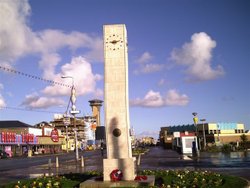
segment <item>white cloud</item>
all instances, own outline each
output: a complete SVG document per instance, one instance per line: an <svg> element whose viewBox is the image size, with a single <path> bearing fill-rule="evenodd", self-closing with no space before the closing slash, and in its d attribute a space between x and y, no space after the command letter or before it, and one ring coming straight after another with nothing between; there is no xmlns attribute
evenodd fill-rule
<svg viewBox="0 0 250 188"><path fill-rule="evenodd" d="M0 48L1 54L0 63L2 64L11 63L19 57L25 54L28 50L29 46L27 42L29 41L28 38L33 35L29 27L27 27L26 22L28 15L29 17L30 11L30 7L27 1L28 0L13 0L11 1L0 1L0 26L1 24L0 31Z"/></svg>
<svg viewBox="0 0 250 188"><path fill-rule="evenodd" d="M33 32L31 28L28 26L27 21L31 11L30 5L29 5L27 0L14 0L10 1L0 1L0 26L0 49L1 53L0 64L13 64L16 59L22 56L29 54L39 54L42 56L42 60L40 62L40 66L44 71L48 71L46 69L51 62L47 61L43 61L49 56L54 56L56 53L59 59L60 59L58 52L61 48L67 47L71 50L75 50L79 48L83 48L87 49L86 55L85 57L92 61L100 61L102 58L102 39L99 37L91 36L85 33L74 31L67 33L60 30L45 29L41 31ZM54 66L58 64L54 61Z"/></svg>
<svg viewBox="0 0 250 188"><path fill-rule="evenodd" d="M3 90L3 84L0 83L0 108L7 106L6 105L5 101L1 93L1 90Z"/></svg>
<svg viewBox="0 0 250 188"><path fill-rule="evenodd" d="M26 107L29 108L37 108L35 109L44 108L48 108L52 106L58 106L65 105L65 102L61 99L60 98L42 97L38 96L38 94L36 93L32 93L34 94L28 95L25 98L25 99L21 105Z"/></svg>
<svg viewBox="0 0 250 188"><path fill-rule="evenodd" d="M141 64L147 63L147 62L151 61L153 57L152 56L149 52L145 52L135 61Z"/></svg>
<svg viewBox="0 0 250 188"><path fill-rule="evenodd" d="M93 95L93 98L102 98L103 96L103 90L101 89L96 89L96 90Z"/></svg>
<svg viewBox="0 0 250 188"><path fill-rule="evenodd" d="M97 74L93 74L91 64L84 59L82 56L73 58L72 58L71 62L66 64L61 67L61 71L57 74L51 73L50 75L50 79L56 81L54 82L63 83L66 85L72 85L74 80L74 85L76 89L76 94L77 96L86 94L93 93L93 96L99 97L103 96L102 90L96 87L96 82L103 79L101 75ZM56 96L65 95L70 96L71 88L67 87L63 87L59 85L52 85L48 86L41 91L44 96L40 97L38 93L27 95L25 99L22 103L22 105L31 108L47 108L52 106L65 105L64 101ZM65 76L70 76L74 78L60 78L64 75ZM50 96L55 96L53 97Z"/></svg>
<svg viewBox="0 0 250 188"><path fill-rule="evenodd" d="M136 74L147 74L151 73L158 72L164 69L164 65L160 64L152 63L150 63L153 58L153 57L149 52L145 52L135 61L140 64L138 69L134 70L133 73Z"/></svg>
<svg viewBox="0 0 250 188"><path fill-rule="evenodd" d="M142 73L149 73L161 71L164 67L163 65L159 64L146 64L141 70Z"/></svg>
<svg viewBox="0 0 250 188"><path fill-rule="evenodd" d="M188 104L189 100L188 96L184 94L179 94L176 90L172 89L173 90L169 90L165 96L163 96L159 93L161 92L155 92L152 90L151 90L147 93L143 99L138 98L134 100L131 100L130 103L133 106L150 107L154 107L173 106L184 106Z"/></svg>
<svg viewBox="0 0 250 188"><path fill-rule="evenodd" d="M103 43L101 38L88 35L88 34L75 31L69 32L71 33L66 33L60 30L56 30L48 29L35 33L35 37L33 40L32 46L32 50L35 52L36 51L42 53L42 54L53 53L64 47L68 47L69 49L73 51L79 48L85 48L89 50L83 55L89 60L94 61L102 61L103 59Z"/></svg>
<svg viewBox="0 0 250 188"><path fill-rule="evenodd" d="M76 57L71 60L71 62L66 64L61 67L61 73L57 74L53 74L51 78L57 82L62 83L64 83L68 85L72 85L72 79L68 78L61 78L62 75L68 76L72 76L74 80L74 84L76 89L76 94L78 95L82 95L92 93L96 93L96 90L100 95L100 93L99 89L96 89L96 82L102 79L102 76L98 74L94 74L92 71L91 64L82 57L80 56L81 57ZM70 89L70 88L58 86L59 85L54 85L52 86L47 86L42 92L47 95L53 96L60 95L69 95Z"/></svg>
<svg viewBox="0 0 250 188"><path fill-rule="evenodd" d="M154 139L158 139L159 137L159 131L144 131L138 134L136 134L137 139L138 138L151 137L153 137Z"/></svg>
<svg viewBox="0 0 250 188"><path fill-rule="evenodd" d="M17 59L23 56L34 54L40 56L39 65L43 72L43 78L56 81L57 82L62 82L61 75L66 74L74 76L76 86L78 95L83 95L89 93L98 93L98 95L102 95L101 89L96 89L96 82L102 79L102 76L97 74L93 74L90 62L97 61L102 61L103 57L103 48L102 39L96 36L74 31L66 33L66 32L59 30L46 29L44 30L34 32L28 25L28 20L31 10L28 0L16 0L6 1L0 1L0 49L1 53L0 60L0 64L6 67L12 67ZM59 52L63 47L72 51L78 50L80 48L84 48L84 58L81 57L73 58L71 62L62 66L60 74L56 71L61 69L58 66L62 58ZM69 93L70 89L59 86L48 86L41 92L48 96L65 95ZM42 106L46 107L45 103L50 100L45 97L40 97L36 96L31 102L26 98L22 104L32 106L32 108L39 108ZM62 102L51 98L50 103L56 105ZM70 85L70 80L63 80ZM2 104L4 104L2 96L0 99Z"/></svg>
<svg viewBox="0 0 250 188"><path fill-rule="evenodd" d="M159 92L155 92L152 90L150 90L145 96L143 99L138 98L134 100L131 100L130 103L132 106L136 106L153 107L159 107L163 106L164 102L162 98L162 97Z"/></svg>
<svg viewBox="0 0 250 188"><path fill-rule="evenodd" d="M0 92L0 108L2 108L6 106L5 100L4 99L1 94Z"/></svg>
<svg viewBox="0 0 250 188"><path fill-rule="evenodd" d="M176 90L172 89L173 90L169 90L165 98L165 100L164 100L166 105L171 106L184 106L188 104L189 100L188 96L184 94L182 94L182 95L177 92Z"/></svg>
<svg viewBox="0 0 250 188"><path fill-rule="evenodd" d="M224 75L224 71L222 66L218 65L216 68L212 68L211 64L212 56L212 51L216 46L216 41L212 40L210 36L207 34L203 32L199 33L197 33L193 34L191 38L191 42L187 43L184 44L181 49L174 49L171 53L171 59L176 62L176 64L180 65L185 66L187 67L186 71L187 77L188 75L187 80L192 81L198 81L211 80L223 75Z"/></svg>
<svg viewBox="0 0 250 188"><path fill-rule="evenodd" d="M47 79L53 79L55 73L55 69L56 65L60 62L61 58L59 54L55 53L47 53L49 54L44 54L41 59L39 63L40 67L44 70L47 70L43 72L43 77Z"/></svg>

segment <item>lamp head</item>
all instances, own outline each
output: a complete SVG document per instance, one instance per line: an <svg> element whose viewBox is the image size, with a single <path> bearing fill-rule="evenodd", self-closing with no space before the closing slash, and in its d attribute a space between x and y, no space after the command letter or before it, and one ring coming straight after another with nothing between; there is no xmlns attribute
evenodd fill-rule
<svg viewBox="0 0 250 188"><path fill-rule="evenodd" d="M70 76L62 75L61 78L72 78L74 77Z"/></svg>
<svg viewBox="0 0 250 188"><path fill-rule="evenodd" d="M199 113L193 112L192 115L195 116Z"/></svg>

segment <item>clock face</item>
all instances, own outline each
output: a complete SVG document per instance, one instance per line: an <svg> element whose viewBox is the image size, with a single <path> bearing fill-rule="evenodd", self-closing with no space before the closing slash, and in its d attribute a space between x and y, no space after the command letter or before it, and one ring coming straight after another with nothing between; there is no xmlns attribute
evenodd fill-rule
<svg viewBox="0 0 250 188"><path fill-rule="evenodd" d="M109 35L107 36L105 44L107 49L112 50L120 50L123 46L124 45L123 38L117 34L111 34L113 35Z"/></svg>

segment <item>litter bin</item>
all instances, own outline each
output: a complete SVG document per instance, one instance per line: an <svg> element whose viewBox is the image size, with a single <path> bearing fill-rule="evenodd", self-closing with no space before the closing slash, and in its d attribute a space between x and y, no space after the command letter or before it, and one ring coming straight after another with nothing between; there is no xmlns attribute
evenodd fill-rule
<svg viewBox="0 0 250 188"><path fill-rule="evenodd" d="M28 157L32 157L32 150L28 150Z"/></svg>

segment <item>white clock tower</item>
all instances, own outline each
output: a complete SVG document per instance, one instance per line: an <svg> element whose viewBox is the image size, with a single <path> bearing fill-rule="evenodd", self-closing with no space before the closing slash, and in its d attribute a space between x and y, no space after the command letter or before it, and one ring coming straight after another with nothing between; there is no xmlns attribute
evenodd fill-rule
<svg viewBox="0 0 250 188"><path fill-rule="evenodd" d="M103 163L104 173L104 181L110 181L110 174L113 170L118 169L122 171L123 175L123 180L134 180L135 176L135 168L134 166L135 160L132 156L131 142L130 131L129 108L128 85L128 61L127 38L127 34L125 25L120 24L118 25L104 25L104 47L105 69L104 97L105 111L105 123L106 135L107 155L107 159L104 159Z"/></svg>

